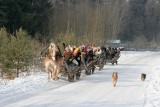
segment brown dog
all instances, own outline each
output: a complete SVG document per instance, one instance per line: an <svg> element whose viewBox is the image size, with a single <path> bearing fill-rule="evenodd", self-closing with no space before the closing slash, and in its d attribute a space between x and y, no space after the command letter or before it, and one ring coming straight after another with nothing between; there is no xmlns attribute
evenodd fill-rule
<svg viewBox="0 0 160 107"><path fill-rule="evenodd" d="M112 76L113 84L114 88L115 87L118 79L118 73L117 72L113 72Z"/></svg>
<svg viewBox="0 0 160 107"><path fill-rule="evenodd" d="M146 75L147 74L143 73L141 75L141 81L145 81L146 77Z"/></svg>

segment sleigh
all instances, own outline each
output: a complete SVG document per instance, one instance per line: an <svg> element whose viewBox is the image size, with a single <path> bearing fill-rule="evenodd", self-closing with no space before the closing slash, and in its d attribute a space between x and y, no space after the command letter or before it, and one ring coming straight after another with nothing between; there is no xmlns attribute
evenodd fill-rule
<svg viewBox="0 0 160 107"><path fill-rule="evenodd" d="M97 64L97 60L95 59L91 60L89 63L85 63L83 59L82 62L82 70L85 70L85 74L88 75L93 74L95 70L96 66L95 65Z"/></svg>
<svg viewBox="0 0 160 107"><path fill-rule="evenodd" d="M65 65L61 66L60 75L63 77L67 77L69 82L73 82L75 80L79 80L81 75L81 68L73 63L69 64L67 64L64 60L64 64Z"/></svg>
<svg viewBox="0 0 160 107"><path fill-rule="evenodd" d="M116 64L117 65L118 64L118 60L120 56L121 55L118 55L114 56L114 57L110 59L106 59L106 63L111 63L112 65Z"/></svg>
<svg viewBox="0 0 160 107"><path fill-rule="evenodd" d="M102 55L97 55L99 56L96 56L97 63L96 66L99 67L99 71L100 69L101 71L106 63L106 57Z"/></svg>

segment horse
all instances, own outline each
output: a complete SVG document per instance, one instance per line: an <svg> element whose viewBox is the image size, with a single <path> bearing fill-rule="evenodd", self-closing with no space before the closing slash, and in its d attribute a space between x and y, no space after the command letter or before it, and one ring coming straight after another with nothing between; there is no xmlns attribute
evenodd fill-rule
<svg viewBox="0 0 160 107"><path fill-rule="evenodd" d="M50 43L50 44L46 49L41 52L42 57L44 61L45 69L45 70L48 74L48 79L49 81L51 76L53 80L57 80L58 79L58 75L60 71L60 68L63 63L63 57L59 48L56 44L55 46L55 43ZM52 67L52 70L50 70L50 67Z"/></svg>

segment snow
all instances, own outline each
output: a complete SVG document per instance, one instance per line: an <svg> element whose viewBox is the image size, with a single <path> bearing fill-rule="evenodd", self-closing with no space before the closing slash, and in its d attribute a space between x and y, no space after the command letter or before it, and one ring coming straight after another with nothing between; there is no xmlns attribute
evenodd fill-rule
<svg viewBox="0 0 160 107"><path fill-rule="evenodd" d="M72 82L74 83L69 83L66 79L61 77L59 80L55 81L52 80L48 81L46 73L41 71L32 73L30 76L17 78L6 83L8 84L3 84L1 79L0 92L0 107L74 107L72 106L81 107L139 107L159 107L160 105L160 60L160 52L137 52L123 51L117 65L106 64L103 70L99 72L96 68L95 74L88 76L82 75L80 81ZM117 71L119 76L116 88L112 86L112 80L111 76L113 71ZM143 83L140 78L141 73L147 73L147 78Z"/></svg>

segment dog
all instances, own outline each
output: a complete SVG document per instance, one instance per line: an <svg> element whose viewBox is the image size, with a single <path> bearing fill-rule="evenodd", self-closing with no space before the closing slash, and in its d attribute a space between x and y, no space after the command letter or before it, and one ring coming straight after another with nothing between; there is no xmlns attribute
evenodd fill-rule
<svg viewBox="0 0 160 107"><path fill-rule="evenodd" d="M147 74L143 73L141 75L141 81L145 81L146 77L146 75Z"/></svg>
<svg viewBox="0 0 160 107"><path fill-rule="evenodd" d="M118 72L113 72L112 77L113 85L115 88L118 78Z"/></svg>

